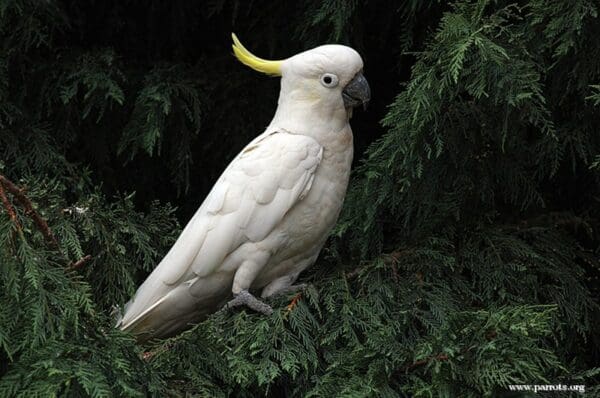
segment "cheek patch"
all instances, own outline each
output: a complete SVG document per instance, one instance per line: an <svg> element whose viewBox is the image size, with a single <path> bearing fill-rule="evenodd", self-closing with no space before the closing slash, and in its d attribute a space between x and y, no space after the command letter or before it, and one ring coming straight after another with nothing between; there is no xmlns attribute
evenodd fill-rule
<svg viewBox="0 0 600 398"><path fill-rule="evenodd" d="M322 88L319 83L315 84L312 82L302 82L292 91L291 95L293 99L314 102L315 102L323 98Z"/></svg>

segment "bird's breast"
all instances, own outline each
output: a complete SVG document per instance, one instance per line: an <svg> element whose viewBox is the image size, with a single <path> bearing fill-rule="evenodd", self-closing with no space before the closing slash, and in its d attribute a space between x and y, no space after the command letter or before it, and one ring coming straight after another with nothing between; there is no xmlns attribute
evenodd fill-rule
<svg viewBox="0 0 600 398"><path fill-rule="evenodd" d="M336 222L342 207L348 184L353 154L352 137L351 129L348 125L343 131L332 133L319 142L323 147L323 157L316 171L311 188L306 197L290 210L277 230L277 236L284 240L272 258L274 264L285 260L300 253L305 253L307 256L319 251Z"/></svg>

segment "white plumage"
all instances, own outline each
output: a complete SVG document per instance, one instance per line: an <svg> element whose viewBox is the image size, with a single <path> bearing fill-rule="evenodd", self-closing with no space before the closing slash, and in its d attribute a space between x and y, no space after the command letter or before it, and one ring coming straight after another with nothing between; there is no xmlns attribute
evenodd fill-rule
<svg viewBox="0 0 600 398"><path fill-rule="evenodd" d="M250 290L262 289L261 297L267 297L291 286L301 272L315 261L340 212L349 177L353 151L351 130L348 122L354 105L368 101L369 92L362 74L362 61L358 53L348 47L336 45L321 46L282 61L266 61L253 56L234 37L236 54L241 61L257 70L282 76L278 108L267 130L246 146L228 166L169 252L142 285L128 304L117 326L134 333L142 339L172 335L221 307L234 295L246 294Z"/></svg>

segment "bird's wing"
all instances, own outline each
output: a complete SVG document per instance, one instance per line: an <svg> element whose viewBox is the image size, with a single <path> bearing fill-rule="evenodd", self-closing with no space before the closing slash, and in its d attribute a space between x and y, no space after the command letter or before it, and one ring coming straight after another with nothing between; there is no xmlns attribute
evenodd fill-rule
<svg viewBox="0 0 600 398"><path fill-rule="evenodd" d="M176 286L193 278L206 276L218 269L225 257L246 242L258 242L266 237L296 203L304 198L309 191L316 171L323 154L323 148L312 138L287 132L274 132L251 142L229 165L167 255L138 290L135 296L126 307L121 327L127 329L128 325L140 319L161 301Z"/></svg>

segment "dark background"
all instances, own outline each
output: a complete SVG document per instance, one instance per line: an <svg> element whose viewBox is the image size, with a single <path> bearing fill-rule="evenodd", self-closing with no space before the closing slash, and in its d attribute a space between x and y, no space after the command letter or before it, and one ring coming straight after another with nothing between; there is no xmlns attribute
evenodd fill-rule
<svg viewBox="0 0 600 398"><path fill-rule="evenodd" d="M85 125L86 133L76 139L67 155L71 161L92 165L95 180L103 182L104 189L110 194L136 191L136 201L142 206L150 200L157 199L177 204L182 222L187 220L199 205L222 170L241 148L268 125L276 107L278 94L278 79L262 76L240 64L232 55L230 34L235 31L246 46L259 56L270 59L282 59L317 45L336 42L354 46L361 54L365 63L365 72L372 89L372 100L367 111L357 110L352 121L355 137L355 163L359 161L366 147L384 132L379 124L402 82L408 79L413 56L403 54L393 40L408 31L396 19L408 6L374 2L364 7L346 22L343 31L336 34L326 22L305 31L299 27L300 21L311 16L310 5L292 1L272 2L255 2L125 1L121 2L101 1L83 2L65 2L65 10L71 23L61 31L56 43L67 48L94 49L112 49L116 56L116 65L125 73L126 105L112 114L110 120ZM180 152L178 147L181 143L170 139L174 126L168 122L162 134L160 152L140 153L131 161L125 156L115 156L115 144L130 115L135 93L143 83L143 75L155 67L176 64L183 65L190 78L200 87L203 110L200 128L184 145L189 145L189 175L181 182L172 177L186 172L172 162ZM408 33L418 35L434 25L444 8L437 7ZM374 24L366 24L364 20L375 20ZM106 134L107 129L113 130L115 134Z"/></svg>

